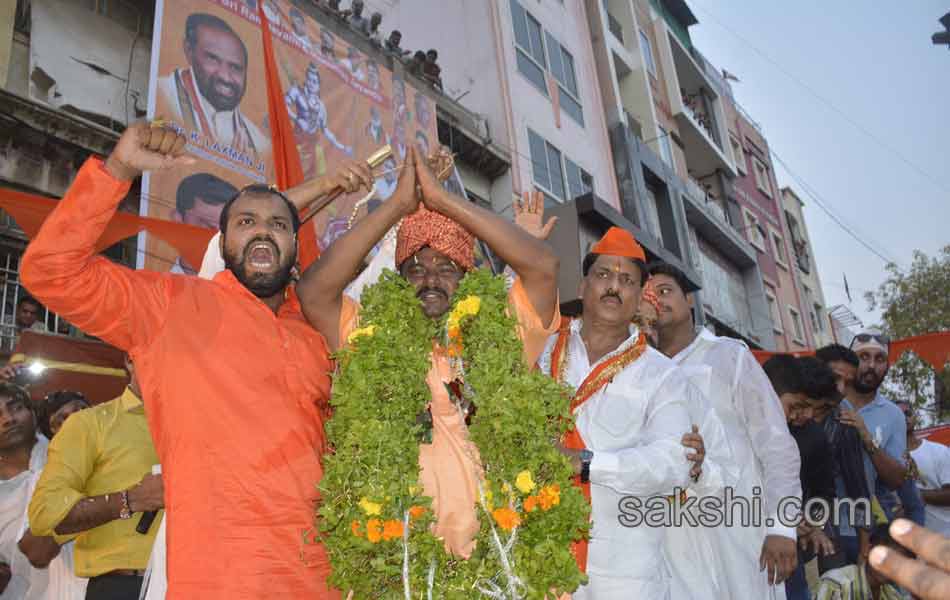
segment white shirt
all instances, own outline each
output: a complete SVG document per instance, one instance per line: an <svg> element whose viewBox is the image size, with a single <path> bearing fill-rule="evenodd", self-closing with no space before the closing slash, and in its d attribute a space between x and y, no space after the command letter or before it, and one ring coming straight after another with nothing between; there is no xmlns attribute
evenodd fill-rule
<svg viewBox="0 0 950 600"><path fill-rule="evenodd" d="M718 560L716 571L723 598L740 598L754 600L769 598L785 598L784 585L770 586L767 580L767 572L760 571L759 558L766 535L780 535L796 539L795 528L778 522L778 510L783 498L797 498L800 507L802 493L799 475L800 457L797 445L789 431L781 404L764 372L746 346L740 340L715 336L703 328L689 346L672 358L676 363L687 367L704 366L710 368L710 378L706 395L722 422L738 468L738 474L732 496L736 498L759 499L764 508L759 525L741 526L742 514L738 508L733 508L733 526L720 526L713 529L712 539ZM786 505L787 522L791 521L796 507Z"/></svg>
<svg viewBox="0 0 950 600"><path fill-rule="evenodd" d="M25 555L20 552L17 545L21 537L22 523L27 511L33 483L46 464L48 442L44 436L38 435L32 450L28 469L7 480L0 480L0 561L10 565L12 577L4 592L0 596L0 600L22 600L26 598L37 570L32 567Z"/></svg>
<svg viewBox="0 0 950 600"><path fill-rule="evenodd" d="M84 600L88 579L75 576L74 542L70 541L61 546L59 554L53 559L45 569L33 569L31 573L31 580L29 590L22 600ZM41 473L32 474L29 486L28 497L31 497ZM19 533L20 538L29 530L28 515L24 513Z"/></svg>
<svg viewBox="0 0 950 600"><path fill-rule="evenodd" d="M917 466L920 474L917 487L921 490L936 490L950 485L950 448L924 439L918 448L910 453ZM936 506L925 503L926 519L925 526L946 536L950 536L950 507Z"/></svg>
<svg viewBox="0 0 950 600"><path fill-rule="evenodd" d="M621 524L621 503L640 502L645 506L650 498L660 497L663 504L676 488L686 488L690 467L680 440L690 427L688 408L691 397L698 393L679 372L671 361L651 348L647 348L640 357L617 374L574 412L577 430L593 456L590 466L592 525L587 567L589 582L573 594L575 600L626 600L632 598L664 599L670 597L670 575L663 552L664 529L643 524L628 527ZM580 332L582 321L573 320L566 348L565 383L577 387L598 364L625 350L637 340L638 330L631 326L631 336L613 352L591 366ZM552 336L539 362L543 372L550 373L551 354L557 336ZM623 514L634 517L632 507L626 504Z"/></svg>

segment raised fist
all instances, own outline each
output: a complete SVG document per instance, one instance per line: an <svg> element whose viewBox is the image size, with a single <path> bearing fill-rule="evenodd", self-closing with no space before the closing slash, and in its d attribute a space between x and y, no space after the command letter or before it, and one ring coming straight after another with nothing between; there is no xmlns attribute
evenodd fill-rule
<svg viewBox="0 0 950 600"><path fill-rule="evenodd" d="M116 178L122 180L132 180L144 171L155 171L194 163L194 159L183 153L187 138L157 121L150 123L141 122L130 125L125 131L105 163L107 170Z"/></svg>

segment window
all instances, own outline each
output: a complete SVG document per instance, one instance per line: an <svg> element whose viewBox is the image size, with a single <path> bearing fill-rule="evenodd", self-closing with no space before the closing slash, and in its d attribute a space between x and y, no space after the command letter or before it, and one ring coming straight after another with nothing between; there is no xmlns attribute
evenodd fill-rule
<svg viewBox="0 0 950 600"><path fill-rule="evenodd" d="M823 307L817 303L813 303L813 322L814 330L820 332L824 332L824 322L825 318L824 311Z"/></svg>
<svg viewBox="0 0 950 600"><path fill-rule="evenodd" d="M747 171L747 166L744 151L740 142L734 137L730 136L730 143L731 143L737 169L741 175L746 175Z"/></svg>
<svg viewBox="0 0 950 600"><path fill-rule="evenodd" d="M663 246L663 236L659 214L658 191L648 184L646 184L646 197L644 205L644 214L648 231L654 235L660 242Z"/></svg>
<svg viewBox="0 0 950 600"><path fill-rule="evenodd" d="M788 310L793 327L793 333L794 337L792 340L804 346L805 343L805 337L803 325L800 313L792 306L788 306Z"/></svg>
<svg viewBox="0 0 950 600"><path fill-rule="evenodd" d="M545 83L544 71L547 67L544 49L542 28L539 22L526 11L521 6L516 0L512 0L511 4L513 23L515 32L517 69L546 96L548 95L547 87Z"/></svg>
<svg viewBox="0 0 950 600"><path fill-rule="evenodd" d="M753 157L754 174L756 182L757 189L767 196L772 197L771 186L769 175L768 168L761 160L756 157Z"/></svg>
<svg viewBox="0 0 950 600"><path fill-rule="evenodd" d="M659 147L661 159L671 168L674 168L672 150L670 142L670 134L662 127L658 127L659 131L659 135L657 140Z"/></svg>
<svg viewBox="0 0 950 600"><path fill-rule="evenodd" d="M770 292L767 285L765 294L769 310L770 318L772 322L773 331L780 334L783 333L782 320L780 310L774 293Z"/></svg>
<svg viewBox="0 0 950 600"><path fill-rule="evenodd" d="M534 183L550 198L559 202L563 202L593 191L593 179L591 175L569 158L565 156L554 146L530 129L528 129L529 143Z"/></svg>
<svg viewBox="0 0 950 600"><path fill-rule="evenodd" d="M549 71L558 84L559 105L568 115L582 126L584 125L583 112L579 94L573 56L551 33L544 31L539 21L523 8L517 0L510 0L515 33L517 62L519 71L547 97L549 93L545 79L544 71Z"/></svg>
<svg viewBox="0 0 950 600"><path fill-rule="evenodd" d="M593 191L593 177L570 159L565 157L565 163L568 187L569 197L573 199Z"/></svg>
<svg viewBox="0 0 950 600"><path fill-rule="evenodd" d="M779 233L770 227L769 230L773 250L776 263L781 267L787 270L788 268L788 264L786 250L783 239Z"/></svg>
<svg viewBox="0 0 950 600"><path fill-rule="evenodd" d="M551 73L558 83L560 105L578 124L584 125L582 108L578 98L578 91L573 57L551 34L546 32L545 36Z"/></svg>
<svg viewBox="0 0 950 600"><path fill-rule="evenodd" d="M641 29L639 32L641 51L647 70L652 76L656 77L657 72L652 50L652 45L650 40L646 33Z"/></svg>
<svg viewBox="0 0 950 600"><path fill-rule="evenodd" d="M766 253L766 237L763 229L757 217L750 211L744 208L743 211L746 223L747 238L752 245L761 252Z"/></svg>

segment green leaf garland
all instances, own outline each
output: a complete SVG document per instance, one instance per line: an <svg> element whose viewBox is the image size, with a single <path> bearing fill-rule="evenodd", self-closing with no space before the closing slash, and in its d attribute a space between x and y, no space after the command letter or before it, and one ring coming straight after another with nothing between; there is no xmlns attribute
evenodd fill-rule
<svg viewBox="0 0 950 600"><path fill-rule="evenodd" d="M341 352L331 400L334 412L325 429L333 452L325 456L318 523L333 569L329 583L342 590L352 590L355 598L406 598L402 571L407 557L410 596L423 599L430 598L461 599L485 597L479 589L503 589L508 599L509 581L493 536L507 544L513 532L501 526L517 520L516 540L507 557L518 580L515 597L530 599L556 598L561 592L572 592L585 581L569 549L572 541L588 533L589 504L571 481L572 468L553 445L572 424L567 390L551 379L525 366L515 320L509 315L504 279L478 269L464 277L453 299L453 309L439 323L424 316L413 288L400 276L387 270L378 283L364 291L359 328ZM486 477L483 493L488 504L477 506L480 527L473 555L467 561L450 555L430 530L434 518L419 483L419 441L422 427L416 420L431 400L426 380L434 338L449 341L446 322L463 299L470 308L474 296L477 313L458 317L466 395L477 406L468 434L479 450Z"/></svg>

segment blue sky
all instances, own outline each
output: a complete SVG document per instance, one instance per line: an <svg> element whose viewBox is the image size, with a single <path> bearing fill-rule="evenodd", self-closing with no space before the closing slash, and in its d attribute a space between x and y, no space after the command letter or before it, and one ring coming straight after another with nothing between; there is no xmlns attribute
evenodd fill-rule
<svg viewBox="0 0 950 600"><path fill-rule="evenodd" d="M950 241L946 226L950 225L950 49L932 45L930 35L942 28L936 20L950 10L947 1L915 0L909 2L822 0L799 2L764 2L753 0L687 0L701 23L689 29L695 45L713 64L738 76L742 83L732 83L738 102L760 123L773 151L845 221L859 236L900 265L908 265L916 248L932 256ZM848 235L826 215L782 167L776 164L779 185L790 185L805 202L805 213L828 306L848 303L841 280L846 272L852 295L851 309L868 324L879 316L868 311L862 291L875 289L884 278L884 262ZM873 134L871 138L848 120ZM901 161L895 151L914 166Z"/></svg>

